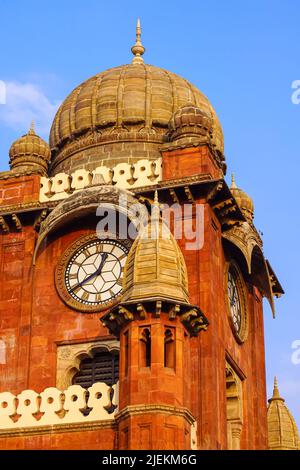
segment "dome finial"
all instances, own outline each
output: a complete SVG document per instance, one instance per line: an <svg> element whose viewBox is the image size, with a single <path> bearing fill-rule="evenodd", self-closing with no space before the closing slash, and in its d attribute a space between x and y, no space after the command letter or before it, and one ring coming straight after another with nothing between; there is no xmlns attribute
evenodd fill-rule
<svg viewBox="0 0 300 470"><path fill-rule="evenodd" d="M29 135L35 135L35 124L33 119L31 122L30 128L28 132Z"/></svg>
<svg viewBox="0 0 300 470"><path fill-rule="evenodd" d="M237 187L235 181L235 177L233 172L231 175L231 189L236 189Z"/></svg>
<svg viewBox="0 0 300 470"><path fill-rule="evenodd" d="M137 18L136 33L136 41L134 45L135 46L132 46L131 50L134 56L132 62L134 64L140 64L144 63L142 56L144 54L145 50L145 49L141 42L141 33L140 18Z"/></svg>
<svg viewBox="0 0 300 470"><path fill-rule="evenodd" d="M274 379L274 383L273 394L272 398L275 399L281 398L280 397L280 393L279 393L277 377L275 375Z"/></svg>
<svg viewBox="0 0 300 470"><path fill-rule="evenodd" d="M154 197L154 202L151 209L153 210L151 212L152 216L152 220L154 221L158 221L160 217L160 208L158 198L158 192L159 191L155 190Z"/></svg>

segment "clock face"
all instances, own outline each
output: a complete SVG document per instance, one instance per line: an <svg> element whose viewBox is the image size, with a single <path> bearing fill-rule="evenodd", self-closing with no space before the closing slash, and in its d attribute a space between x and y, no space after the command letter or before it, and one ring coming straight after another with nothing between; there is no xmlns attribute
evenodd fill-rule
<svg viewBox="0 0 300 470"><path fill-rule="evenodd" d="M241 301L238 286L233 272L229 269L228 276L228 297L230 309L231 316L234 328L237 333L239 333L241 328L242 314Z"/></svg>
<svg viewBox="0 0 300 470"><path fill-rule="evenodd" d="M82 244L78 248L78 243L67 255L58 268L57 275L57 283L58 291L66 302L73 307L79 310L86 311L98 311L112 304L121 294L122 290L123 272L128 252L128 247L117 240L102 240L95 238Z"/></svg>
<svg viewBox="0 0 300 470"><path fill-rule="evenodd" d="M227 295L228 311L230 319L231 326L234 334L238 342L240 343L244 342L247 336L247 309L245 293L245 286L242 275L238 266L236 262L232 262L229 267L228 271L227 284Z"/></svg>

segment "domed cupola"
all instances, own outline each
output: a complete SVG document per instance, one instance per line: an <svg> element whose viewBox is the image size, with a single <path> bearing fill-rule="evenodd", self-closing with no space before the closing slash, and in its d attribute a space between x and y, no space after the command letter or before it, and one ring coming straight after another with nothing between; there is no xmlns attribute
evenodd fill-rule
<svg viewBox="0 0 300 470"><path fill-rule="evenodd" d="M123 301L140 301L143 299L154 299L158 298L188 303L188 285L186 265L181 251L175 239L167 226L159 216L159 208L156 194L155 202L152 208L152 213L150 222L140 233L134 242L130 250L126 263L124 272L123 285L124 290Z"/></svg>
<svg viewBox="0 0 300 470"><path fill-rule="evenodd" d="M199 140L199 136L204 142L210 142L212 135L212 119L210 115L192 103L188 103L176 111L169 122L169 133L171 141L178 140L186 138L191 139L195 138Z"/></svg>
<svg viewBox="0 0 300 470"><path fill-rule="evenodd" d="M50 159L50 149L48 144L34 132L34 126L33 122L28 132L28 133L24 135L13 143L9 151L10 161L10 166L11 170L20 172L31 171L44 175L46 175Z"/></svg>
<svg viewBox="0 0 300 470"><path fill-rule="evenodd" d="M237 187L235 181L233 173L232 176L231 192L235 199L243 214L247 220L248 222L252 222L254 217L254 205L253 201L249 195L241 189Z"/></svg>
<svg viewBox="0 0 300 470"><path fill-rule="evenodd" d="M114 307L101 318L102 323L109 328L110 332L118 336L122 326L136 318L144 318L147 312L153 314L157 318L162 314L167 313L169 319L175 320L176 317L180 317L181 321L192 336L197 336L202 329L206 329L209 322L198 306L190 305L189 300L187 270L184 257L175 238L171 233L167 225L160 216L158 197L156 191L150 218L144 227L142 227L129 252L124 269L123 282L123 293L120 304Z"/></svg>
<svg viewBox="0 0 300 470"><path fill-rule="evenodd" d="M220 155L224 154L223 134L221 126L215 111L206 96L194 86L182 77L158 67L144 63L143 56L145 49L141 42L141 29L138 21L136 36L136 41L132 49L133 56L132 63L112 68L97 74L76 87L60 106L53 121L50 134L50 145L52 157L51 175L62 171L71 173L77 169L84 168L91 171L100 166L105 165L111 168L121 162L132 163L142 159L155 160L161 157L160 148L168 139L169 130L168 123L176 111L189 103L190 111L183 111L195 115L189 120L196 119L192 126L194 130L211 133L211 144Z"/></svg>

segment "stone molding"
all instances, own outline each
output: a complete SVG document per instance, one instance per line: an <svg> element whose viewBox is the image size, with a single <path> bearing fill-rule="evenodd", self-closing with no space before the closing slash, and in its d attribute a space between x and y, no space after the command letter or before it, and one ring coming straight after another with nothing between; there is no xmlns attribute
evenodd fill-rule
<svg viewBox="0 0 300 470"><path fill-rule="evenodd" d="M109 419L109 420L89 422L59 424L40 426L25 427L21 427L6 429L0 429L0 437L16 437L25 436L40 435L69 432L75 432L96 431L102 429L112 428L116 428L116 423L115 419Z"/></svg>
<svg viewBox="0 0 300 470"><path fill-rule="evenodd" d="M115 417L116 423L131 416L136 415L151 413L155 413L156 414L161 413L170 415L175 416L180 416L184 418L192 425L195 423L196 419L192 414L187 408L170 406L166 405L156 404L158 405L154 405L148 404L150 405L130 405L126 407L116 414Z"/></svg>
<svg viewBox="0 0 300 470"><path fill-rule="evenodd" d="M160 297L155 298L141 299L138 301L121 302L104 314L100 320L105 327L107 327L111 334L119 337L120 331L123 326L135 320L144 320L150 316L159 317L162 313L166 313L171 321L178 317L191 336L198 336L201 330L206 330L209 324L208 320L199 307L187 303L179 302Z"/></svg>

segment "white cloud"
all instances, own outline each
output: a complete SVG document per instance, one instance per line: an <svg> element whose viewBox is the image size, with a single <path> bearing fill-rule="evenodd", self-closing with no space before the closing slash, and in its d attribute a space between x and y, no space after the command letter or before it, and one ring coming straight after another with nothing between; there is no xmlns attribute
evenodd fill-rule
<svg viewBox="0 0 300 470"><path fill-rule="evenodd" d="M0 106L0 123L22 134L26 133L30 126L31 121L34 120L37 132L42 136L48 138L49 133L52 121L61 101L52 101L48 98L39 85L28 82L24 83L9 81L5 82L6 88L6 103Z"/></svg>

